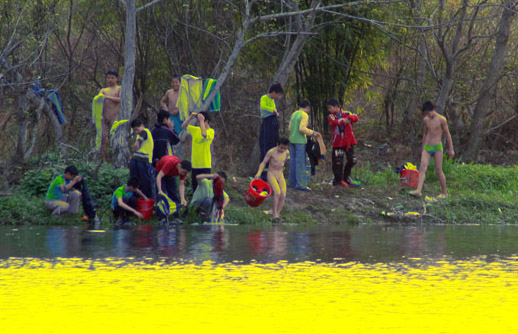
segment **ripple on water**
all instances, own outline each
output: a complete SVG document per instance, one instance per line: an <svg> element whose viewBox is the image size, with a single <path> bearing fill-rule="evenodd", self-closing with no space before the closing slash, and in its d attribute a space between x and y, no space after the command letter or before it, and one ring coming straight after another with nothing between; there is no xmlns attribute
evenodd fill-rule
<svg viewBox="0 0 518 334"><path fill-rule="evenodd" d="M72 258L41 259L33 258L12 258L0 261L0 324L3 333L59 333L72 330L126 333L155 331L162 329L187 329L194 334L202 330L233 332L244 331L262 333L372 333L379 332L404 333L416 330L427 333L518 333L518 324L515 320L515 312L518 308L518 257L509 257L490 261L480 257L461 261L416 259L406 263L320 263L310 262L290 263L283 261L268 264L216 263L209 261L198 264L183 262L168 263L162 260L127 258L92 259Z"/></svg>

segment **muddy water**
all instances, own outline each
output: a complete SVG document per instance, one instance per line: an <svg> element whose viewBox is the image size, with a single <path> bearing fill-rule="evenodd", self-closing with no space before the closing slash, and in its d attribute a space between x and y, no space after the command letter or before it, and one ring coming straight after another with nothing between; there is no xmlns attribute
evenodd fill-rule
<svg viewBox="0 0 518 334"><path fill-rule="evenodd" d="M141 226L133 230L90 230L74 227L0 227L0 327L3 333L68 333L72 332L105 333L152 333L164 330L179 330L194 333L209 332L244 333L518 333L515 311L518 307L518 255L518 226L368 226L257 227L243 226L192 226L167 229Z"/></svg>

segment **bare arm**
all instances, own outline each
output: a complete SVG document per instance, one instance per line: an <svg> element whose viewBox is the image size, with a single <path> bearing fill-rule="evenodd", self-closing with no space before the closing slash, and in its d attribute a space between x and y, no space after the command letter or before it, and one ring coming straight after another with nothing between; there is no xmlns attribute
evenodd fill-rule
<svg viewBox="0 0 518 334"><path fill-rule="evenodd" d="M182 123L182 128L185 129L186 129L192 119L198 115L197 113L191 113L187 119Z"/></svg>
<svg viewBox="0 0 518 334"><path fill-rule="evenodd" d="M107 99L111 100L116 103L120 103L120 97L109 96L105 95L105 99Z"/></svg>
<svg viewBox="0 0 518 334"><path fill-rule="evenodd" d="M426 116L425 119L423 121L423 130L422 145L424 145L427 137L428 130Z"/></svg>
<svg viewBox="0 0 518 334"><path fill-rule="evenodd" d="M256 173L255 178L256 179L258 179L263 171L267 163L270 161L271 157L271 150L270 152L269 150L264 159L259 166L258 172Z"/></svg>
<svg viewBox="0 0 518 334"><path fill-rule="evenodd" d="M448 150L448 156L451 158L453 158L455 154L453 147L453 143L451 135L449 131L449 130L446 119L444 119L441 125L445 134L446 140L448 144L449 149Z"/></svg>
<svg viewBox="0 0 518 334"><path fill-rule="evenodd" d="M161 181L164 176L165 175L163 171L160 171L157 176L156 179L156 183L158 191L159 194L163 193L162 188L162 186Z"/></svg>
<svg viewBox="0 0 518 334"><path fill-rule="evenodd" d="M62 184L60 187L63 192L69 191L72 188L79 182L82 180L82 176L80 175L78 175L67 185Z"/></svg>
<svg viewBox="0 0 518 334"><path fill-rule="evenodd" d="M137 189L136 188L135 193L144 199L146 200L150 199L139 189Z"/></svg>
<svg viewBox="0 0 518 334"><path fill-rule="evenodd" d="M215 174L198 174L196 177L197 180L199 181L205 178L209 179L213 179L215 176Z"/></svg>
<svg viewBox="0 0 518 334"><path fill-rule="evenodd" d="M199 113L197 117L200 124L201 135L205 138L207 138L207 131L205 127L205 119L203 115Z"/></svg>
<svg viewBox="0 0 518 334"><path fill-rule="evenodd" d="M120 103L121 97L121 89L119 88L117 92L116 96L113 96L105 95L105 98L108 99L112 100L113 102Z"/></svg>
<svg viewBox="0 0 518 334"><path fill-rule="evenodd" d="M181 201L181 205L183 206L187 206L187 201L185 199L185 180L180 180L179 189L180 197Z"/></svg>
<svg viewBox="0 0 518 334"><path fill-rule="evenodd" d="M160 107L165 110L168 110L167 101L168 103L168 94L167 91L160 101Z"/></svg>
<svg viewBox="0 0 518 334"><path fill-rule="evenodd" d="M138 218L142 218L143 216L142 214L131 207L125 203L124 202L122 197L120 198L118 198L117 201L118 205L126 210L131 212L135 214Z"/></svg>

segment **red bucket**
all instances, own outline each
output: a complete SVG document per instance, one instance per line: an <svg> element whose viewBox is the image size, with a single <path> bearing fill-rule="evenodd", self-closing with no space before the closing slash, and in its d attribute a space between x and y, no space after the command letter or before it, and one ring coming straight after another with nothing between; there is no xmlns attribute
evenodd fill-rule
<svg viewBox="0 0 518 334"><path fill-rule="evenodd" d="M418 180L419 172L415 170L407 170L405 169L400 171L400 178L401 186L409 188L417 188L418 184Z"/></svg>
<svg viewBox="0 0 518 334"><path fill-rule="evenodd" d="M138 198L137 201L137 211L141 213L144 217L141 219L148 220L149 220L153 214L154 206L154 199L150 199L146 200L142 198Z"/></svg>
<svg viewBox="0 0 518 334"><path fill-rule="evenodd" d="M271 192L271 189L267 182L260 179L252 180L252 181L246 194L245 195L245 200L250 206L255 207L259 206L266 198L270 196Z"/></svg>

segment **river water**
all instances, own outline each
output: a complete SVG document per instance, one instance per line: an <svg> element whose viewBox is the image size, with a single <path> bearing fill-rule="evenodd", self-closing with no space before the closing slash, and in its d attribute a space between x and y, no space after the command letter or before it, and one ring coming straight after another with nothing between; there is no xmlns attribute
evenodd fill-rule
<svg viewBox="0 0 518 334"><path fill-rule="evenodd" d="M0 226L0 258L19 257L51 258L58 257L100 258L115 257L142 257L158 259L165 258L177 261L190 261L195 263L210 260L216 263L256 261L262 263L270 263L282 260L293 262L309 261L330 262L358 261L363 262L394 262L416 257L461 259L483 256L507 256L518 253L518 226L440 225L405 226L361 225L349 226L345 225L307 226L285 225L274 226L220 225L186 226L182 225L166 228L148 225L141 225L131 229L95 229L86 227L52 226Z"/></svg>
<svg viewBox="0 0 518 334"><path fill-rule="evenodd" d="M518 226L478 225L360 225L326 226L242 226L220 225L157 227L144 224L132 229L89 229L85 227L41 226L0 226L0 328L2 333L43 333L96 332L127 333L181 330L197 333L206 331L232 333L410 333L518 333L515 311L518 301Z"/></svg>

